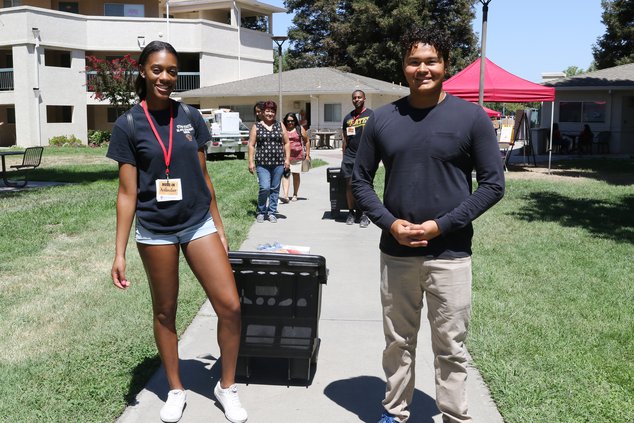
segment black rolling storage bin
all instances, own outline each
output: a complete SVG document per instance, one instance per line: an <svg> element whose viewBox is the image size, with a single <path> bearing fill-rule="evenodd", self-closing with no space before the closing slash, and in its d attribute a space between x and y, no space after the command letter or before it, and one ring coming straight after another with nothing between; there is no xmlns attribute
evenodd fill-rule
<svg viewBox="0 0 634 423"><path fill-rule="evenodd" d="M321 256L260 252L238 252L229 252L229 258L234 274L241 303L242 326L240 347L238 359L237 376L250 377L249 360L256 357L283 358L288 360L288 379L310 379L311 366L316 364L320 341L318 337L318 321L320 316L322 284L326 284L327 276L325 258Z"/></svg>
<svg viewBox="0 0 634 423"><path fill-rule="evenodd" d="M341 172L341 168L337 167L329 167L327 170L327 182L329 182L330 199L331 207L331 216L334 220L338 217L340 210L346 210L348 209L346 193L346 181Z"/></svg>

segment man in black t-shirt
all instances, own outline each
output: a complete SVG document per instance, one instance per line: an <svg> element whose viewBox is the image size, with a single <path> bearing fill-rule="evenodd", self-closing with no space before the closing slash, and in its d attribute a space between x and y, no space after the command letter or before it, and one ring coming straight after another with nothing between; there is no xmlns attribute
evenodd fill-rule
<svg viewBox="0 0 634 423"><path fill-rule="evenodd" d="M370 109L365 108L365 93L361 90L357 90L352 93L352 102L355 108L343 120L342 132L343 144L342 148L343 152L343 157L341 165L341 171L343 176L346 180L346 191L347 203L349 212L346 221L346 225L352 225L357 217L360 219L360 227L364 228L368 226L370 221L366 214L361 212L358 207L352 194L351 183L352 173L357 151L365 125L374 112Z"/></svg>
<svg viewBox="0 0 634 423"><path fill-rule="evenodd" d="M466 396L467 352L464 344L470 317L472 276L471 259L472 221L502 198L504 191L504 173L493 125L482 108L444 92L442 87L451 47L441 33L414 29L405 34L402 41L403 57L402 68L410 90L410 95L377 109L365 128L354 165L352 187L356 200L382 232L380 243L380 288L385 345L383 363L387 384L380 423L404 422L408 420L415 386L414 374L417 341L424 296L428 309L427 314L431 329L431 345L434 355L436 402L444 423L471 423ZM374 191L373 180L381 161L385 169L385 186L382 202ZM472 173L476 171L477 187L473 192Z"/></svg>

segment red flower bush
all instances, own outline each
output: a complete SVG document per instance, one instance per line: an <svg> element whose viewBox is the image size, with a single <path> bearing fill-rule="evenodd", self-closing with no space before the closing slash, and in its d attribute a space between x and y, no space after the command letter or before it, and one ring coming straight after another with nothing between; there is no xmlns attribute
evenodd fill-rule
<svg viewBox="0 0 634 423"><path fill-rule="evenodd" d="M136 95L134 85L135 80L138 73L138 63L130 55L126 55L121 58L117 58L110 60L101 59L94 56L86 56L87 87L89 91L93 92L92 97L100 101L109 101L115 108L117 115L131 108L136 100Z"/></svg>

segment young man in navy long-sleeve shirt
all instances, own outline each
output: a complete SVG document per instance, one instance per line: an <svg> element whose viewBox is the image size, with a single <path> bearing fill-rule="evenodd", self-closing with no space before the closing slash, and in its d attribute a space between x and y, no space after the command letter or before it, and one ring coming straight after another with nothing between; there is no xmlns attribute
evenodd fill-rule
<svg viewBox="0 0 634 423"><path fill-rule="evenodd" d="M403 38L403 71L410 89L410 95L377 109L366 125L354 166L352 187L355 198L374 223L382 229L380 244L381 296L386 347L383 353L383 366L387 381L385 398L382 403L385 411L379 423L407 422L414 389L415 354L424 294L427 300L436 374L436 401L445 423L473 422L468 414L466 394L467 358L465 346L471 303L471 259L472 221L501 199L504 192L504 173L494 130L490 120L481 107L457 98L443 91L442 84L448 63L449 44L438 32L412 29ZM385 183L383 203L373 189L373 180L380 161L385 165ZM471 172L476 169L477 188L473 192Z"/></svg>

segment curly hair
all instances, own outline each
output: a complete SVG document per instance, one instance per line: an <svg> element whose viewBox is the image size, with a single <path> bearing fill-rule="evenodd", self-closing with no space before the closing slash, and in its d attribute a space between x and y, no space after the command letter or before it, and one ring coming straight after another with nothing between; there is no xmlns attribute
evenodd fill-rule
<svg viewBox="0 0 634 423"><path fill-rule="evenodd" d="M448 63L449 57L450 44L448 39L444 33L435 29L426 29L416 26L412 26L404 33L400 40L402 59L404 60L411 51L420 43L426 44L432 46L443 59L446 65Z"/></svg>

